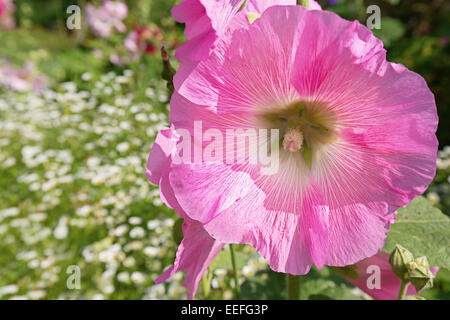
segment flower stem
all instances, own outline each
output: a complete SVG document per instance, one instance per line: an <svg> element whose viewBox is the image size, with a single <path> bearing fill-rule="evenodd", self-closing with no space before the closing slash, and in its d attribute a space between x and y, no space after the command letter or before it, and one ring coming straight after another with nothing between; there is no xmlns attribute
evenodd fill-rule
<svg viewBox="0 0 450 320"><path fill-rule="evenodd" d="M409 282L404 280L402 280L400 288L398 295L398 300L402 300L404 299L406 295L407 289Z"/></svg>
<svg viewBox="0 0 450 320"><path fill-rule="evenodd" d="M235 257L234 249L233 244L229 244L230 249L232 266L235 285L235 298L238 300L240 300L240 291L239 284L238 275Z"/></svg>
<svg viewBox="0 0 450 320"><path fill-rule="evenodd" d="M300 297L300 277L295 275L287 274L287 280L288 300L298 300Z"/></svg>

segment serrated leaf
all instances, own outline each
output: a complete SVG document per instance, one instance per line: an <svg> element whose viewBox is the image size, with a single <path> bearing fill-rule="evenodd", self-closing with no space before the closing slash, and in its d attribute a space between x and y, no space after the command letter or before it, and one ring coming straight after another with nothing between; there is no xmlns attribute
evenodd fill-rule
<svg viewBox="0 0 450 320"><path fill-rule="evenodd" d="M405 208L400 208L398 211L396 222L392 225L384 247L382 250L389 253L393 250L396 244L400 244L409 250L415 257L424 256L428 258L430 265L450 269L450 218L432 205L428 200L423 197L417 197Z"/></svg>

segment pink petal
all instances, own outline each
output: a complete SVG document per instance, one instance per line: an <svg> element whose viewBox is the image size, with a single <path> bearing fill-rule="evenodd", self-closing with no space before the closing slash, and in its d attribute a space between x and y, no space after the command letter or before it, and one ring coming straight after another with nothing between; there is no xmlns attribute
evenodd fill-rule
<svg viewBox="0 0 450 320"><path fill-rule="evenodd" d="M150 182L160 186L160 198L167 206L173 209L184 219L186 215L176 199L172 188L169 181L170 166L172 160L171 156L176 149L176 144L179 138L172 126L170 129L160 131L152 148L147 164L146 171L146 175Z"/></svg>
<svg viewBox="0 0 450 320"><path fill-rule="evenodd" d="M397 300L401 282L392 271L389 261L389 254L384 252L380 252L369 258L364 259L356 264L356 271L359 277L358 279L345 278L346 280L362 290L376 300ZM373 279L369 279L375 274L373 270L368 267L379 267L380 273L380 287L369 289L369 284L373 286ZM408 295L416 295L416 291L412 285L409 285L407 292ZM435 267L430 268L435 276L439 268Z"/></svg>
<svg viewBox="0 0 450 320"><path fill-rule="evenodd" d="M210 237L201 224L192 220L186 219L183 224L183 230L184 238L179 246L174 264L155 280L155 283L158 284L166 281L177 272L181 270L185 271L185 278L183 282L183 286L188 289L188 299L194 299L199 283L204 273L215 257L220 251L224 244L217 241Z"/></svg>
<svg viewBox="0 0 450 320"><path fill-rule="evenodd" d="M296 6L296 0L249 0L243 10L239 11L245 0L225 0L221 1L209 0L184 0L172 9L172 14L176 21L186 24L185 33L186 37L189 41L178 49L176 56L179 60L188 59L194 61L200 61L207 58L216 45L218 40L225 36L225 34L241 27L248 27L249 23L246 14L251 13L262 14L268 7L285 5ZM320 5L313 0L310 0L310 10L321 10Z"/></svg>

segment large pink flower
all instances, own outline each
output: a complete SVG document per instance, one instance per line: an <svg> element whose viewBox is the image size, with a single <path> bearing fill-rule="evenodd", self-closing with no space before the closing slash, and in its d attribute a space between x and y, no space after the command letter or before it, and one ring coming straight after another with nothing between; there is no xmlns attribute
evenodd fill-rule
<svg viewBox="0 0 450 320"><path fill-rule="evenodd" d="M397 299L400 287L401 281L392 271L389 261L389 254L384 252L380 252L372 257L363 260L357 263L355 267L355 277L345 277L349 282L356 286L376 300L393 300ZM416 295L417 293L414 287L410 284L407 290L407 295ZM375 279L370 279L375 275L375 271L377 276L379 275L379 286L375 285L377 284ZM439 269L438 267L430 267L431 270L435 276ZM377 266L377 269L372 268Z"/></svg>
<svg viewBox="0 0 450 320"><path fill-rule="evenodd" d="M387 62L382 44L368 29L357 22L349 22L330 12L306 10L298 6L275 6L264 11L261 17L250 25L234 29L233 33L218 40L207 58L187 72L181 66L175 93L172 97L170 115L171 129L160 133L150 155L147 174L150 180L160 186L162 198L195 228L185 228L185 244L197 237L194 256L189 253L187 245L180 246L173 270L186 270L187 278L199 280L203 271L223 243L243 243L251 245L266 258L272 270L294 274L306 274L313 263L320 268L324 265L345 266L376 254L383 245L395 212L425 190L435 174L437 143L435 132L438 122L434 99L423 78L400 65ZM202 121L201 133L213 128L225 137L227 129L275 128L280 130L282 145L279 156L279 170L273 175L264 174L262 164L194 161L190 163L173 161L186 137L181 138L180 131L195 133L194 121ZM212 142L202 142L203 155ZM190 298L196 287L189 279ZM235 149L232 153L241 153L242 149Z"/></svg>

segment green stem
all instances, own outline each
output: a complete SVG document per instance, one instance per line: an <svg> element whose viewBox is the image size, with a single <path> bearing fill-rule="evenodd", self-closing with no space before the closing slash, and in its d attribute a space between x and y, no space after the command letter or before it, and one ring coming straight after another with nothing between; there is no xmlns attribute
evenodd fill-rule
<svg viewBox="0 0 450 320"><path fill-rule="evenodd" d="M208 269L203 276L201 281L202 283L203 292L205 299L208 299L210 292L211 277L209 274L209 269Z"/></svg>
<svg viewBox="0 0 450 320"><path fill-rule="evenodd" d="M288 296L288 300L298 300L300 297L300 277L295 275L287 274L287 278Z"/></svg>
<svg viewBox="0 0 450 320"><path fill-rule="evenodd" d="M309 9L309 0L300 0L300 5L301 5L306 8Z"/></svg>
<svg viewBox="0 0 450 320"><path fill-rule="evenodd" d="M402 300L404 299L406 295L407 289L409 282L404 280L402 280L400 288L398 295L398 300Z"/></svg>
<svg viewBox="0 0 450 320"><path fill-rule="evenodd" d="M363 0L356 0L356 7L358 16L358 20L362 23L364 24L365 23L366 15L366 8Z"/></svg>
<svg viewBox="0 0 450 320"><path fill-rule="evenodd" d="M234 249L233 244L230 244L229 247L230 247L231 259L233 271L234 280L235 284L235 298L238 300L240 300L240 292L237 268L236 263Z"/></svg>

